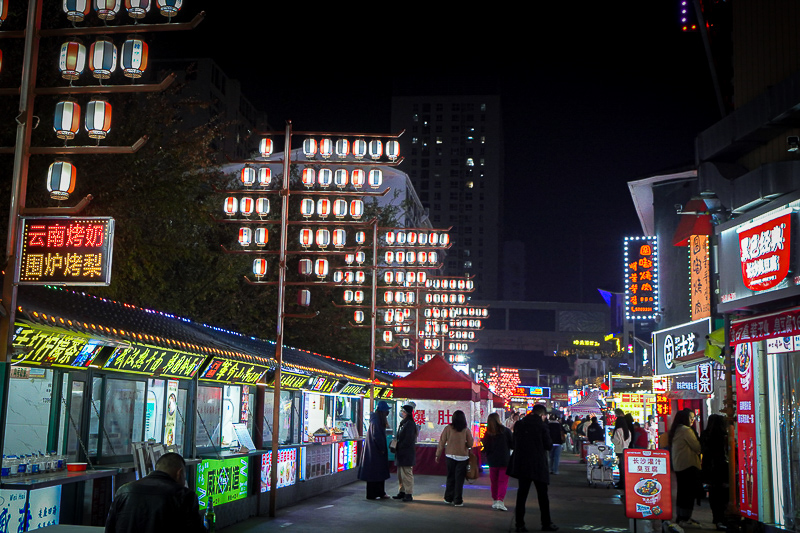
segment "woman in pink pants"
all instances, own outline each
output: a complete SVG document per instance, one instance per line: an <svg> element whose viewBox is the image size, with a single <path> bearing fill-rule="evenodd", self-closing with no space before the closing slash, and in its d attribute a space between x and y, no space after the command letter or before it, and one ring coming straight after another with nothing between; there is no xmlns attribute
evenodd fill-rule
<svg viewBox="0 0 800 533"><path fill-rule="evenodd" d="M487 429L482 441L486 460L490 468L491 493L493 501L492 509L507 511L503 501L507 492L508 478L506 471L510 456L510 451L513 445L512 432L501 423L498 413L493 413L488 416Z"/></svg>

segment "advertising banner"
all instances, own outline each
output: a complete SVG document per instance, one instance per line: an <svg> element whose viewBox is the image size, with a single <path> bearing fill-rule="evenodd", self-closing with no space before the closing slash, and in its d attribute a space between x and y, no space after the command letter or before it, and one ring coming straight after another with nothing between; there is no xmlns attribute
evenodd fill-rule
<svg viewBox="0 0 800 533"><path fill-rule="evenodd" d="M625 502L626 514L627 518L668 520L672 518L672 501L670 460L669 451L661 450L625 449L624 453L625 469Z"/></svg>
<svg viewBox="0 0 800 533"><path fill-rule="evenodd" d="M292 485L296 482L297 476L297 448L278 450L278 475L277 488L280 488ZM261 468L261 475L260 492L268 492L271 488L271 466L272 450L262 455Z"/></svg>
<svg viewBox="0 0 800 533"><path fill-rule="evenodd" d="M740 514L752 519L758 519L757 464L757 457L755 451L756 436L754 380L753 367L753 348L751 343L741 343L736 346L735 352L737 417L737 463L739 482L739 502Z"/></svg>
<svg viewBox="0 0 800 533"><path fill-rule="evenodd" d="M350 469L355 468L357 464L357 441L346 441L333 444L336 454L336 471L341 472Z"/></svg>
<svg viewBox="0 0 800 533"><path fill-rule="evenodd" d="M62 486L57 486L31 490L28 502L28 522L26 530L31 531L53 525L59 524L61 492Z"/></svg>
<svg viewBox="0 0 800 533"><path fill-rule="evenodd" d="M177 380L169 380L167 383L167 404L164 428L164 443L169 446L175 444L175 432L178 398L177 399L179 384Z"/></svg>
<svg viewBox="0 0 800 533"><path fill-rule="evenodd" d="M746 287L751 290L758 291L772 288L784 280L789 272L790 256L790 248L791 210L779 211L776 217L757 225L743 224L737 231L739 235L739 245L742 279Z"/></svg>
<svg viewBox="0 0 800 533"><path fill-rule="evenodd" d="M653 332L653 348L655 352L655 373L660 376L685 372L687 371L677 362L676 358L687 356L706 348L706 336L712 331L710 317L697 321L666 329Z"/></svg>
<svg viewBox="0 0 800 533"><path fill-rule="evenodd" d="M27 491L23 490L7 489L0 489L0 526L5 526L0 531L16 532L25 530L26 524L26 515L25 511L27 496Z"/></svg>
<svg viewBox="0 0 800 533"><path fill-rule="evenodd" d="M223 460L202 460L197 467L197 477L196 490L198 494L200 510L207 508L209 498L213 498L215 506L247 497L248 490L248 457L240 457Z"/></svg>

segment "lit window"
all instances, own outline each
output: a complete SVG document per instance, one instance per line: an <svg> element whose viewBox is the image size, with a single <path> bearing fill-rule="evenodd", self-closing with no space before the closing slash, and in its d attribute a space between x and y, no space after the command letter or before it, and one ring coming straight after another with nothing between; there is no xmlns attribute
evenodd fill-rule
<svg viewBox="0 0 800 533"><path fill-rule="evenodd" d="M474 162L473 158L467 158L466 162L467 166L474 166ZM483 165L483 161L481 158L481 165Z"/></svg>
<svg viewBox="0 0 800 533"><path fill-rule="evenodd" d="M470 181L469 181L467 182L466 183L466 188L471 189L474 187L474 182Z"/></svg>
<svg viewBox="0 0 800 533"><path fill-rule="evenodd" d="M480 160L480 166L484 166L485 164L485 160L486 159L482 158Z"/></svg>
<svg viewBox="0 0 800 533"><path fill-rule="evenodd" d="M442 144L443 140L442 142L442 137L438 136L440 137L436 137L436 144Z"/></svg>
<svg viewBox="0 0 800 533"><path fill-rule="evenodd" d="M483 112L487 111L486 110L486 104L484 103L483 102L480 106L480 110Z"/></svg>
<svg viewBox="0 0 800 533"><path fill-rule="evenodd" d="M418 122L419 119L418 114L414 114L412 117L413 122Z"/></svg>
<svg viewBox="0 0 800 533"><path fill-rule="evenodd" d="M471 269L472 267L472 262L470 261L465 261L464 264L464 268L467 269Z"/></svg>

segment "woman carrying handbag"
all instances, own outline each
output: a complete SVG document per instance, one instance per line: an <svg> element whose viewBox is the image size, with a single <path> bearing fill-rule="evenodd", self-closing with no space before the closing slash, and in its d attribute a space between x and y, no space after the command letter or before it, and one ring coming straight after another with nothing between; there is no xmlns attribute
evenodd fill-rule
<svg viewBox="0 0 800 533"><path fill-rule="evenodd" d="M463 411L457 409L452 416L452 422L446 426L440 437L436 452L435 460L438 463L442 454L446 456L447 478L444 499L445 503L459 507L463 506L463 486L466 475L470 451L474 443L473 437L467 425L466 417Z"/></svg>

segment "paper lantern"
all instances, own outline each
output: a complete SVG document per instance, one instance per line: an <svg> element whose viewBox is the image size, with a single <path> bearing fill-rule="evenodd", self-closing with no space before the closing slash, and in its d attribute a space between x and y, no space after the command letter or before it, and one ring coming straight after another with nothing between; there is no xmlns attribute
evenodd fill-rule
<svg viewBox="0 0 800 533"><path fill-rule="evenodd" d="M471 280L467 280L465 286L467 290L472 290L474 287L474 282Z"/></svg>
<svg viewBox="0 0 800 533"><path fill-rule="evenodd" d="M416 277L416 273L412 271L407 273L407 284L412 285L415 283Z"/></svg>
<svg viewBox="0 0 800 533"><path fill-rule="evenodd" d="M260 187L266 187L270 185L272 177L271 169L268 167L260 167L257 171L257 180Z"/></svg>
<svg viewBox="0 0 800 533"><path fill-rule="evenodd" d="M386 155L391 161L395 161L399 156L399 142L395 140L386 142Z"/></svg>
<svg viewBox="0 0 800 533"><path fill-rule="evenodd" d="M380 159L383 154L383 148L381 140L372 140L369 144L368 149L370 158L374 160Z"/></svg>
<svg viewBox="0 0 800 533"><path fill-rule="evenodd" d="M407 349L408 348L410 347L410 340L407 338L403 338L401 342L402 347Z"/></svg>
<svg viewBox="0 0 800 533"><path fill-rule="evenodd" d="M361 284L365 282L365 275L364 271L355 271L355 282L359 284Z"/></svg>
<svg viewBox="0 0 800 533"><path fill-rule="evenodd" d="M430 233L429 238L429 242L431 246L437 246L438 244L439 238L439 234L437 233Z"/></svg>
<svg viewBox="0 0 800 533"><path fill-rule="evenodd" d="M406 253L406 262L410 265L416 262L416 253L413 251L409 251L407 252Z"/></svg>
<svg viewBox="0 0 800 533"><path fill-rule="evenodd" d="M330 215L331 211L331 201L327 198L320 198L317 202L316 206L317 214L319 218L326 219Z"/></svg>
<svg viewBox="0 0 800 533"><path fill-rule="evenodd" d="M96 40L90 47L89 60L88 66L91 71L93 76L99 80L109 79L117 66L117 48L110 39L102 37Z"/></svg>
<svg viewBox="0 0 800 533"><path fill-rule="evenodd" d="M396 303L400 304L405 303L405 293L401 291L396 291L394 294L394 299Z"/></svg>
<svg viewBox="0 0 800 533"><path fill-rule="evenodd" d="M441 247L446 247L450 244L450 239L448 234L442 234L439 239L439 243Z"/></svg>
<svg viewBox="0 0 800 533"><path fill-rule="evenodd" d="M253 272L255 276L259 279L265 275L267 270L267 263L266 259L258 258L253 261Z"/></svg>
<svg viewBox="0 0 800 533"><path fill-rule="evenodd" d="M269 137L265 137L260 140L259 145L259 152L262 157L267 157L273 154L273 140Z"/></svg>
<svg viewBox="0 0 800 533"><path fill-rule="evenodd" d="M333 231L332 240L334 247L341 248L345 246L346 242L346 233L344 229L338 228Z"/></svg>
<svg viewBox="0 0 800 533"><path fill-rule="evenodd" d="M358 265L361 265L365 260L365 252L361 251L355 253L355 260Z"/></svg>
<svg viewBox="0 0 800 533"><path fill-rule="evenodd" d="M85 127L90 138L97 139L104 139L110 131L111 126L112 108L111 104L104 100L92 100L87 105L85 120Z"/></svg>
<svg viewBox="0 0 800 533"><path fill-rule="evenodd" d="M303 198L301 201L301 215L306 218L313 216L315 208L315 203L313 199L309 198Z"/></svg>
<svg viewBox="0 0 800 533"><path fill-rule="evenodd" d="M301 230L299 236L299 241L300 245L304 248L308 248L309 246L313 245L314 241L314 235L313 230L305 228Z"/></svg>
<svg viewBox="0 0 800 533"><path fill-rule="evenodd" d="M385 323L390 323L394 321L394 310L390 309L384 311L383 315L383 319Z"/></svg>
<svg viewBox="0 0 800 533"><path fill-rule="evenodd" d="M386 244L390 246L394 244L396 240L396 237L395 232L391 231L388 231L385 236Z"/></svg>
<svg viewBox="0 0 800 533"><path fill-rule="evenodd" d="M357 139L353 141L352 153L355 159L359 160L363 159L367 152L367 144L365 140L361 139Z"/></svg>
<svg viewBox="0 0 800 533"><path fill-rule="evenodd" d="M404 271L396 271L395 273L395 277L396 283L401 285L403 284L406 277L406 275Z"/></svg>
<svg viewBox="0 0 800 533"><path fill-rule="evenodd" d="M332 142L330 138L322 138L319 143L319 155L324 159L329 159L332 153L333 147Z"/></svg>
<svg viewBox="0 0 800 533"><path fill-rule="evenodd" d="M257 246L262 247L266 245L268 241L268 229L264 227L257 227L254 232L254 242Z"/></svg>
<svg viewBox="0 0 800 533"><path fill-rule="evenodd" d="M365 240L365 232L363 231L357 231L355 235L355 240L357 244L364 244Z"/></svg>
<svg viewBox="0 0 800 533"><path fill-rule="evenodd" d="M68 19L72 22L82 22L89 13L91 6L89 0L63 0L63 9ZM3 10L7 10L8 1L4 0L0 0L0 21L5 18Z"/></svg>
<svg viewBox="0 0 800 533"><path fill-rule="evenodd" d="M391 331L384 331L382 335L383 335L383 341L386 343L391 343L392 341L393 335Z"/></svg>
<svg viewBox="0 0 800 533"><path fill-rule="evenodd" d="M312 168L304 168L302 174L301 180L304 186L309 188L314 186L316 179L316 171Z"/></svg>
<svg viewBox="0 0 800 533"><path fill-rule="evenodd" d="M368 185L372 188L379 188L382 184L383 177L381 169L370 169L368 176Z"/></svg>
<svg viewBox="0 0 800 533"><path fill-rule="evenodd" d="M306 138L303 142L303 152L306 158L315 158L317 151L317 141L312 138Z"/></svg>
<svg viewBox="0 0 800 533"><path fill-rule="evenodd" d="M298 292L298 305L306 307L310 305L311 295L309 289L303 289Z"/></svg>
<svg viewBox="0 0 800 533"><path fill-rule="evenodd" d="M316 260L314 266L314 272L317 277L321 279L325 278L328 274L329 270L329 263L327 259L322 258Z"/></svg>
<svg viewBox="0 0 800 533"><path fill-rule="evenodd" d="M349 254L345 254L345 261L347 265L351 265L354 261L355 259L355 255L351 253L347 253Z"/></svg>
<svg viewBox="0 0 800 533"><path fill-rule="evenodd" d="M406 233L401 231L400 231L395 234L396 243L399 245L405 245L406 243Z"/></svg>
<svg viewBox="0 0 800 533"><path fill-rule="evenodd" d="M93 4L98 17L99 18L106 21L110 21L115 18L121 7L121 0L94 0Z"/></svg>
<svg viewBox="0 0 800 533"><path fill-rule="evenodd" d="M401 250L395 253L395 261L400 264L402 265L405 261L405 251Z"/></svg>
<svg viewBox="0 0 800 533"><path fill-rule="evenodd" d="M333 213L336 218L343 218L347 215L348 211L348 204L346 200L342 199L336 199L333 204Z"/></svg>
<svg viewBox="0 0 800 533"><path fill-rule="evenodd" d="M364 299L364 291L362 290L358 290L354 291L354 299L355 303L363 303Z"/></svg>
<svg viewBox="0 0 800 533"><path fill-rule="evenodd" d="M417 243L417 233L412 231L413 232L408 232L406 236L406 240L409 245L416 245Z"/></svg>
<svg viewBox="0 0 800 533"><path fill-rule="evenodd" d="M348 173L346 169L337 169L334 174L334 185L339 188L342 189L347 186L349 180L348 177Z"/></svg>
<svg viewBox="0 0 800 533"><path fill-rule="evenodd" d="M253 199L249 197L242 197L239 203L239 207L240 213L247 217L251 216L253 214L255 207L255 203Z"/></svg>
<svg viewBox="0 0 800 533"><path fill-rule="evenodd" d="M323 228L316 230L315 238L318 247L322 248L326 248L330 243L330 230Z"/></svg>
<svg viewBox="0 0 800 533"><path fill-rule="evenodd" d="M151 6L151 0L125 0L125 7L130 17L136 19L141 19L145 17L149 11Z"/></svg>
<svg viewBox="0 0 800 533"><path fill-rule="evenodd" d="M428 260L429 264L433 265L438 263L438 253L434 251L430 251L428 255Z"/></svg>
<svg viewBox="0 0 800 533"><path fill-rule="evenodd" d="M384 259L386 264L390 264L394 263L394 257L395 259L394 252L392 251L386 251L384 255Z"/></svg>
<svg viewBox="0 0 800 533"><path fill-rule="evenodd" d="M76 102L68 101L61 101L56 104L53 127L57 137L66 140L74 138L80 127L80 115L81 111L80 107Z"/></svg>
<svg viewBox="0 0 800 533"><path fill-rule="evenodd" d="M335 152L338 158L346 158L349 154L350 142L346 139L338 139L335 143Z"/></svg>
<svg viewBox="0 0 800 533"><path fill-rule="evenodd" d="M256 169L252 167L246 166L241 169L240 174L240 179L243 185L247 187L254 185L256 178Z"/></svg>
<svg viewBox="0 0 800 533"><path fill-rule="evenodd" d="M123 44L120 57L120 61L124 76L134 79L140 78L146 70L148 61L148 44L139 38L131 38L126 40Z"/></svg>
<svg viewBox="0 0 800 533"><path fill-rule="evenodd" d="M252 230L247 227L241 227L239 230L238 241L241 246L245 247L250 245L252 241Z"/></svg>
<svg viewBox="0 0 800 533"><path fill-rule="evenodd" d="M333 277L333 281L336 283L340 283L342 282L344 278L344 273L340 270L338 270L334 272Z"/></svg>
<svg viewBox="0 0 800 533"><path fill-rule="evenodd" d="M353 199L355 200L351 200L350 207L350 216L355 219L359 219L363 216L364 210L364 205L362 200L358 199Z"/></svg>
<svg viewBox="0 0 800 533"><path fill-rule="evenodd" d="M86 64L86 49L84 45L78 41L71 41L62 44L60 51L59 62L59 69L63 78L69 80L77 80L80 76L85 68Z"/></svg>
<svg viewBox="0 0 800 533"><path fill-rule="evenodd" d="M226 197L223 208L226 215L230 216L234 216L238 211L238 201L236 197Z"/></svg>
<svg viewBox="0 0 800 533"><path fill-rule="evenodd" d="M348 304L352 302L354 297L354 292L351 290L345 290L344 293L343 298L346 304L347 302Z"/></svg>
<svg viewBox="0 0 800 533"><path fill-rule="evenodd" d="M176 15L177 15L182 6L183 0L156 0L156 5L162 15L170 19Z"/></svg>
<svg viewBox="0 0 800 533"><path fill-rule="evenodd" d="M354 313L354 321L359 324L363 322L365 316L364 312L360 310L356 310Z"/></svg>
<svg viewBox="0 0 800 533"><path fill-rule="evenodd" d="M61 201L68 199L70 194L74 191L76 176L76 169L71 163L62 161L56 161L49 166L47 178L47 188L50 194L51 198Z"/></svg>
<svg viewBox="0 0 800 533"><path fill-rule="evenodd" d="M305 258L299 260L298 265L298 273L303 276L308 276L312 273L313 265L312 260Z"/></svg>
<svg viewBox="0 0 800 533"><path fill-rule="evenodd" d="M418 242L420 246L427 246L428 242L428 233L424 232L420 232L418 235Z"/></svg>
<svg viewBox="0 0 800 533"><path fill-rule="evenodd" d="M428 259L428 255L427 252L422 251L417 254L417 259L420 264L422 264L426 263Z"/></svg>
<svg viewBox="0 0 800 533"><path fill-rule="evenodd" d="M393 283L394 281L394 273L391 271L385 271L384 274L384 282L389 285Z"/></svg>
<svg viewBox="0 0 800 533"><path fill-rule="evenodd" d="M354 169L351 174L351 182L354 187L358 189L362 188L366 180L366 175L363 169Z"/></svg>
<svg viewBox="0 0 800 533"><path fill-rule="evenodd" d="M331 169L324 168L319 170L318 177L318 182L321 187L326 188L330 186L332 179L332 173Z"/></svg>
<svg viewBox="0 0 800 533"><path fill-rule="evenodd" d="M344 274L344 282L348 284L352 283L354 280L354 273L351 271L346 271Z"/></svg>
<svg viewBox="0 0 800 533"><path fill-rule="evenodd" d="M270 213L270 204L269 199L261 197L256 199L255 208L256 214L262 218Z"/></svg>

